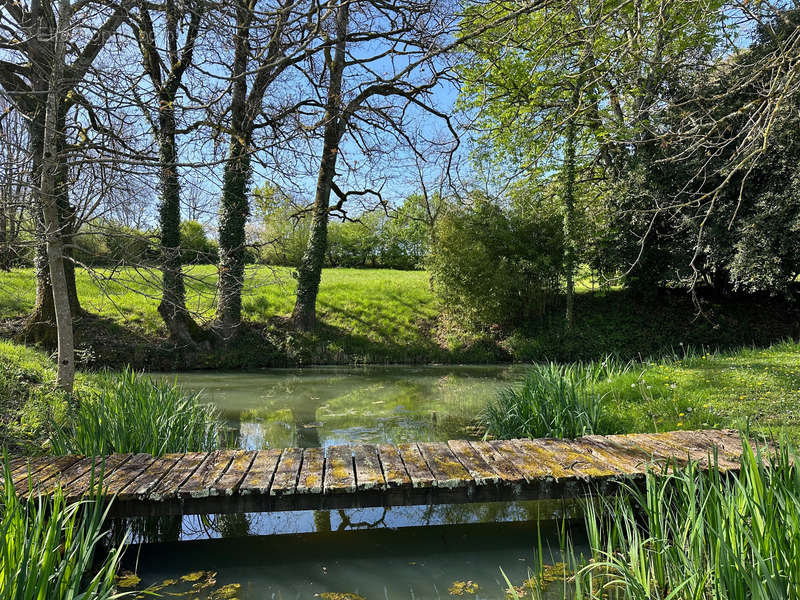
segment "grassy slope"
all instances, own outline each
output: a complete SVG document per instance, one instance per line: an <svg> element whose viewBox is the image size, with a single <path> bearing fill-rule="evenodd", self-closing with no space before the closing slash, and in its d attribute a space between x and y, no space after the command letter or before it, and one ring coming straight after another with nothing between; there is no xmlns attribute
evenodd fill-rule
<svg viewBox="0 0 800 600"><path fill-rule="evenodd" d="M158 272L115 271L113 281L103 280L109 273L78 271L79 296L85 309L101 318L94 320L82 345L95 355L85 363L119 366L128 361L139 367L169 368L185 366L214 367L267 366L291 363L419 362L486 362L551 359L563 361L591 359L614 353L626 358L655 355L682 342L696 346L731 347L753 344L764 345L796 335L798 315L787 313L786 305L771 299L708 306L712 319L700 318L684 292L636 301L624 289L593 293L586 289L576 297L576 331L566 336L560 311L554 311L548 319L508 332L468 333L440 319L439 307L429 288L428 273L369 269L325 269L317 307L321 325L314 335L299 335L287 329L285 317L293 308L295 283L288 268L249 267L243 301L244 317L252 325L251 332L237 347L222 354L181 357L163 344L164 330L156 309L158 301ZM30 268L0 274L0 319L22 317L33 305L35 279ZM216 278L214 266L200 266L187 269L188 305L202 320L212 317Z"/></svg>

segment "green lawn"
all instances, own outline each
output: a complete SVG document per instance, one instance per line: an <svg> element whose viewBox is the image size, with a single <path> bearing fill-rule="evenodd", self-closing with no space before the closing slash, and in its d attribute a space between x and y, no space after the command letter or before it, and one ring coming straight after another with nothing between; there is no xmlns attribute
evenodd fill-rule
<svg viewBox="0 0 800 600"><path fill-rule="evenodd" d="M231 368L318 363L371 363L492 362L556 360L562 362L597 359L612 353L624 359L657 356L682 344L710 348L733 348L752 345L765 346L795 336L798 311L779 298L725 299L709 303L700 318L686 291L661 291L643 299L624 289L594 289L584 276L576 296L576 320L573 332L565 331L562 309L556 304L546 317L533 321L475 330L442 313L425 272L372 269L324 269L318 302L319 328L312 334L300 334L289 327L286 317L292 313L295 285L291 268L254 266L247 269L242 305L247 332L234 347L201 355L177 353L165 343L166 332L157 311L160 277L158 270L78 270L78 290L83 308L98 318L84 319L78 328L79 346L83 349L84 365L121 367L129 362L138 368ZM22 317L32 308L36 280L30 268L0 274L0 320ZM213 318L216 277L215 266L187 267L188 306L202 323ZM13 324L2 329L7 337L13 333Z"/></svg>
<svg viewBox="0 0 800 600"><path fill-rule="evenodd" d="M612 412L622 431L660 431L725 427L741 428L750 425L758 431L776 433L784 431L796 440L800 440L800 343L786 342L763 349L746 349L725 353L690 353L687 358L637 364L601 387L600 391L609 393Z"/></svg>

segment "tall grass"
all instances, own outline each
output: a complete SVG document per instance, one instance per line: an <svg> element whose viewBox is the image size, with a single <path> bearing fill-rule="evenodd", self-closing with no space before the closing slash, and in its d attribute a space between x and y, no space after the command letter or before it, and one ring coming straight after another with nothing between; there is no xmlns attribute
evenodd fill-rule
<svg viewBox="0 0 800 600"><path fill-rule="evenodd" d="M52 497L23 502L17 499L6 461L4 461L4 483L2 513L0 520L0 600L103 600L119 597L114 590L114 577L121 558L122 545L115 548L96 564L95 553L103 551L98 547L105 536L102 526L107 512L102 501L91 500L68 504L59 489Z"/></svg>
<svg viewBox="0 0 800 600"><path fill-rule="evenodd" d="M558 590L550 589L546 597L553 598L556 591L565 598L631 600L769 600L800 598L800 472L794 451L784 444L775 456L765 457L746 443L738 475L723 475L713 468L710 473L701 472L694 466L664 474L649 474L644 489L632 488L625 495L587 505L585 519L591 556L583 557L568 549L569 575ZM533 598L543 598L545 591L529 585Z"/></svg>
<svg viewBox="0 0 800 600"><path fill-rule="evenodd" d="M611 433L612 429L605 414L605 396L597 392L596 384L625 368L611 360L598 363L561 365L555 363L535 364L527 373L521 385L501 390L495 399L489 402L481 420L486 429L487 436L504 439L523 437L544 437L573 438L589 434Z"/></svg>
<svg viewBox="0 0 800 600"><path fill-rule="evenodd" d="M56 426L52 439L52 449L55 454L105 455L114 453L143 452L155 455L177 452L214 450L220 446L222 427L218 412L214 407L200 402L197 396L186 395L174 385L167 382L154 381L127 368L123 373L105 373L99 377L96 389L83 398L76 412L64 426Z"/></svg>

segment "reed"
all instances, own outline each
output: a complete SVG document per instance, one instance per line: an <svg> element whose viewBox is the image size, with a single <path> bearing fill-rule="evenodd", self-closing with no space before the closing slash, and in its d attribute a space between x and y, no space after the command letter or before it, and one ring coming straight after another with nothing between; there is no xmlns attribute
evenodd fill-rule
<svg viewBox="0 0 800 600"><path fill-rule="evenodd" d="M19 500L16 496L8 467L8 461L4 459L4 483L0 522L0 600L107 600L120 597L114 586L114 577L122 555L123 543L110 551L100 547L106 536L103 525L108 510L98 498L68 504L59 489L49 498L40 497L27 502Z"/></svg>
<svg viewBox="0 0 800 600"><path fill-rule="evenodd" d="M52 439L52 451L56 454L108 455L114 453L148 453L156 456L168 453L194 451L209 451L219 448L223 433L218 411L214 407L200 402L198 396L187 395L172 383L155 381L128 368L119 373L103 373L98 378L96 387L82 398L80 405L64 425L55 425Z"/></svg>
<svg viewBox="0 0 800 600"><path fill-rule="evenodd" d="M614 373L620 372L624 367L609 360L597 363L563 365L554 363L535 364L530 368L521 384L501 390L495 399L489 402L481 418L487 436L502 439L525 437L542 437L573 438L589 434L611 433L605 413L605 395L598 392L595 385L600 381L607 379Z"/></svg>

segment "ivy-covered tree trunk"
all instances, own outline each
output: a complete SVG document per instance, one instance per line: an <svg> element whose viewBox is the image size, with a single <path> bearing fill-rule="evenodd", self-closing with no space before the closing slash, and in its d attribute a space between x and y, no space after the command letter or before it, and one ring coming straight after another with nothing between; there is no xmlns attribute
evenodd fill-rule
<svg viewBox="0 0 800 600"><path fill-rule="evenodd" d="M336 22L337 32L335 52L332 62L329 66L330 80L326 105L323 150L319 170L310 232L306 250L297 271L297 283L296 301L292 317L295 328L301 331L312 331L316 326L316 304L327 245L327 236L330 196L335 175L339 146L343 132L341 88L345 63L346 39L349 16L349 3L342 3L338 9Z"/></svg>
<svg viewBox="0 0 800 600"><path fill-rule="evenodd" d="M567 329L571 330L574 325L574 278L576 266L575 225L575 185L576 171L577 115L579 108L581 88L580 82L576 82L573 93L566 124L564 157L563 188L563 227L566 289L566 312L565 316Z"/></svg>
<svg viewBox="0 0 800 600"><path fill-rule="evenodd" d="M242 294L244 279L245 253L245 225L249 215L248 186L250 179L250 158L246 145L234 136L231 141L228 160L225 165L219 224L219 262L218 301L215 328L224 340L228 340L233 336L241 320Z"/></svg>
<svg viewBox="0 0 800 600"><path fill-rule="evenodd" d="M175 140L176 132L175 114L173 106L174 98L162 97L160 101L159 121L160 199L159 211L160 233L160 257L162 273L162 297L158 310L167 327L173 341L184 346L195 347L200 333L199 328L188 312L185 299L185 287L182 269L180 230L180 189L177 167L177 156Z"/></svg>

